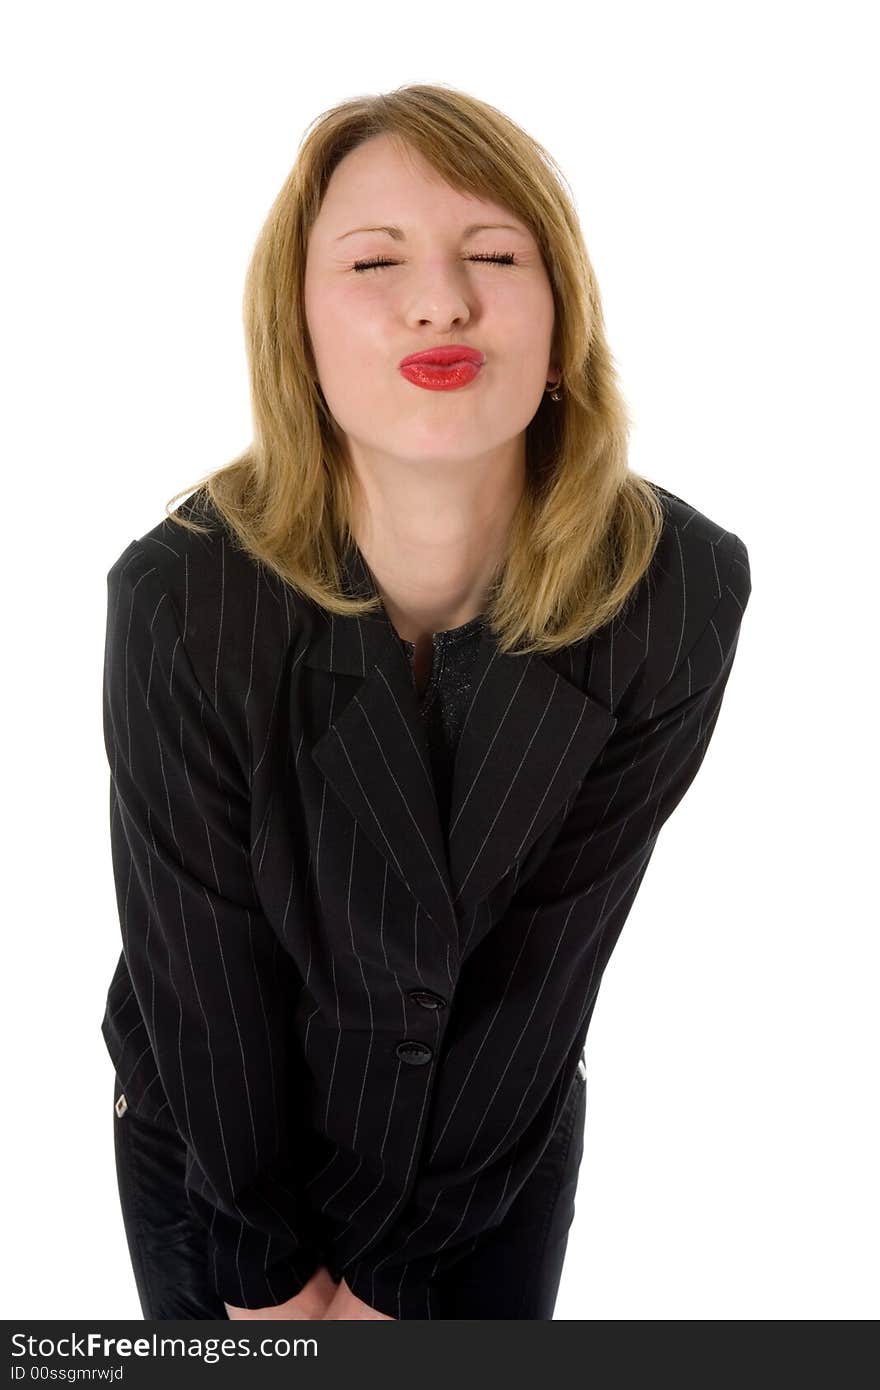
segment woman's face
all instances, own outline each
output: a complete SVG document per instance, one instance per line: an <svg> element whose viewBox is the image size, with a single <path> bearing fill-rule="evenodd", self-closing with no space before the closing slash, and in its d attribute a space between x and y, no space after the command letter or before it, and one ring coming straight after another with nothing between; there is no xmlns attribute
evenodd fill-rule
<svg viewBox="0 0 880 1390"><path fill-rule="evenodd" d="M554 321L553 293L540 250L530 231L503 206L454 191L414 150L397 148L387 136L377 136L352 150L335 168L309 239L305 280L306 319L320 382L330 412L346 437L354 456L379 455L417 464L452 465L516 447L539 406L553 368L549 357ZM462 345L482 351L486 359L474 379L454 390L430 390L407 379L398 368L404 356L441 345ZM378 268L355 270L354 263L380 258L392 262ZM400 228L400 238L376 229L381 225ZM508 224L469 232L471 224Z"/></svg>

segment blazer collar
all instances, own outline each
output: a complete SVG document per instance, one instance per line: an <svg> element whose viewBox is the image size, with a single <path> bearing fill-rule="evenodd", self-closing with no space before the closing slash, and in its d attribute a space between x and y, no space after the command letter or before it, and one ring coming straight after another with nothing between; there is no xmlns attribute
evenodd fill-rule
<svg viewBox="0 0 880 1390"><path fill-rule="evenodd" d="M376 614L345 618L320 610L305 659L307 666L355 679L334 685L328 728L311 749L314 760L363 831L457 949L459 924L526 852L577 788L618 722L608 707L583 692L585 643L548 656L503 654L487 624L483 629L473 669L471 702L460 736L453 767L448 838L442 825L434 789L429 750L409 660L383 605ZM361 551L355 546L344 562L345 588L358 595L380 593Z"/></svg>

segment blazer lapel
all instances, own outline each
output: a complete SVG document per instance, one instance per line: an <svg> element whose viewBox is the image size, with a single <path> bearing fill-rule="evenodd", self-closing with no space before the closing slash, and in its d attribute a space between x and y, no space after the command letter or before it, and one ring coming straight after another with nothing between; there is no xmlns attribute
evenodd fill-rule
<svg viewBox="0 0 880 1390"><path fill-rule="evenodd" d="M409 660L383 605L379 613L349 618L318 611L318 622L305 659L307 665L343 677L358 677L358 683L339 681L333 693L334 713L328 728L312 747L312 757L361 828L430 917L457 944L457 929L444 835L435 793L428 748ZM359 549L344 567L346 590L361 597L378 591Z"/></svg>
<svg viewBox="0 0 880 1390"><path fill-rule="evenodd" d="M487 627L484 632L473 675L473 695L454 761L449 834L450 873L457 911L467 912L483 899L518 859L522 859L584 777L618 722L609 709L583 692L551 664L554 656L503 654Z"/></svg>
<svg viewBox="0 0 880 1390"><path fill-rule="evenodd" d="M383 605L381 612L355 619L319 612L319 621L304 661L311 667L358 679L346 701L312 749L312 757L366 835L386 859L436 925L457 944L459 922L484 897L541 834L583 778L618 722L613 714L554 667L552 657L502 654L489 628L483 629L472 675L472 697L453 765L448 843L435 796L428 745L408 657ZM346 589L360 595L379 592L358 548L345 565ZM341 682L333 698L344 697L345 684Z"/></svg>

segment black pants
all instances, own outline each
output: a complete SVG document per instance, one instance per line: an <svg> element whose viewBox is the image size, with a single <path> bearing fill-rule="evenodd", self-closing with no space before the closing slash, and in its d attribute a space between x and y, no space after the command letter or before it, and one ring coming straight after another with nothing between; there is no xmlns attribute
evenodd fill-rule
<svg viewBox="0 0 880 1390"><path fill-rule="evenodd" d="M472 1251L431 1285L431 1317L440 1319L552 1319L573 1215L577 1180L584 1146L586 1075L581 1061L573 1081L565 1107L542 1159L499 1226L482 1233ZM141 1308L146 1320L227 1319L224 1303L210 1283L207 1235L190 1208L184 1189L185 1147L181 1139L127 1110L120 1116L115 1111L115 1103L122 1089L114 1076L114 1131L117 1178L124 1225Z"/></svg>

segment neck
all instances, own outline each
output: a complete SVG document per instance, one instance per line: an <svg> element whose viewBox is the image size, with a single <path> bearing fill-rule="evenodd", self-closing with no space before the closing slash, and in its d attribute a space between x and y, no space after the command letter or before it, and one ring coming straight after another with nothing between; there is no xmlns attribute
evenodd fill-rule
<svg viewBox="0 0 880 1390"><path fill-rule="evenodd" d="M494 574L502 558L507 534L525 481L522 464L502 472L487 472L480 478L478 469L470 469L467 482L455 486L453 475L401 470L393 488L386 476L355 467L355 513L352 528L356 542L374 576L389 617L401 637L417 643L432 633L465 624L483 610Z"/></svg>

